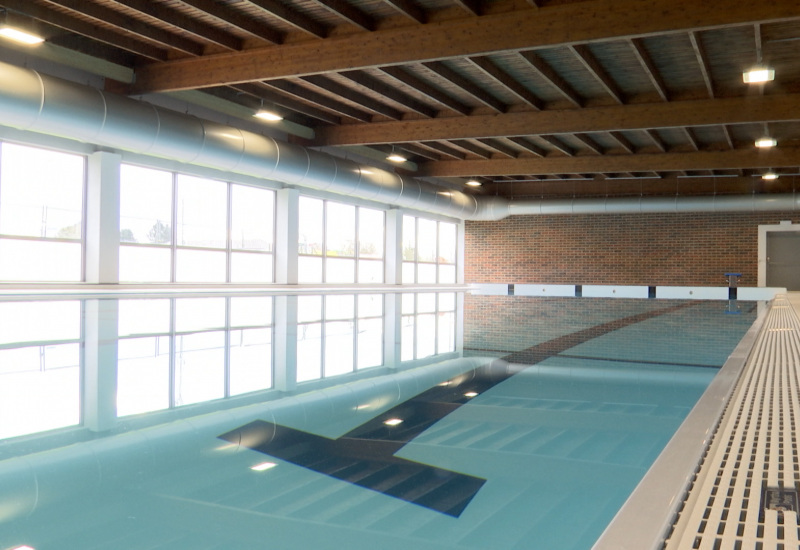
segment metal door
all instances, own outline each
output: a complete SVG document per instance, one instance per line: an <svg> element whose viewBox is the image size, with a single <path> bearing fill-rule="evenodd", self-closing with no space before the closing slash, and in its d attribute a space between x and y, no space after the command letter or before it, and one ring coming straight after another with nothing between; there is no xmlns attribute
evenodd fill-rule
<svg viewBox="0 0 800 550"><path fill-rule="evenodd" d="M793 231L789 232L767 232L767 253L766 286L771 287L784 287L791 291L800 290L800 232Z"/></svg>

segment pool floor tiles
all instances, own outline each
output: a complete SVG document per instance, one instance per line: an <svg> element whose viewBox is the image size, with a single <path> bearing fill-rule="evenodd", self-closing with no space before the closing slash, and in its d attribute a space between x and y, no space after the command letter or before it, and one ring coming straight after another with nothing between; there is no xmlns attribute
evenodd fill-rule
<svg viewBox="0 0 800 550"><path fill-rule="evenodd" d="M797 430L800 424L800 293L790 293L775 299L730 399L720 423L672 530L663 546L664 550L682 550L688 548L701 550L794 549L800 547L798 491L800 487L800 462Z"/></svg>

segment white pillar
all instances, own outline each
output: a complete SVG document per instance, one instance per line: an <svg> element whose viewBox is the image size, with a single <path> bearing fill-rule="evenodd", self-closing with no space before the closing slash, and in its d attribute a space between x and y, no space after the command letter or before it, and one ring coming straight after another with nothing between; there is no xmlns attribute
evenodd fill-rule
<svg viewBox="0 0 800 550"><path fill-rule="evenodd" d="M459 284L464 284L465 280L464 268L465 262L465 223L463 220L456 224L457 234L457 254L456 258L457 276L456 282Z"/></svg>
<svg viewBox="0 0 800 550"><path fill-rule="evenodd" d="M275 255L275 283L280 284L298 284L298 252L299 230L299 191L295 189L279 189L276 194L276 232Z"/></svg>
<svg viewBox="0 0 800 550"><path fill-rule="evenodd" d="M90 155L88 161L88 179L86 209L86 264L85 280L89 283L109 283L114 284L119 282L120 185L120 155L101 151Z"/></svg>
<svg viewBox="0 0 800 550"><path fill-rule="evenodd" d="M83 418L84 426L91 431L98 432L106 431L116 426L116 408L118 349L118 299L90 299L85 301L84 310L84 330L85 338L83 388Z"/></svg>
<svg viewBox="0 0 800 550"><path fill-rule="evenodd" d="M385 269L384 275L386 284L401 284L402 280L402 230L403 214L397 209L391 209L386 212L386 228Z"/></svg>

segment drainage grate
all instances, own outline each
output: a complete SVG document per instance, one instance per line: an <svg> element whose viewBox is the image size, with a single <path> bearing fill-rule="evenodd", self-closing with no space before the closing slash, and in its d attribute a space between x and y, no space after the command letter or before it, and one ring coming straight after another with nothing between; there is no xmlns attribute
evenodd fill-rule
<svg viewBox="0 0 800 550"><path fill-rule="evenodd" d="M800 535L798 531L797 492L800 487L800 466L795 435L800 415L800 320L785 296L775 300L725 412L672 531L664 544L664 550L793 549L800 547ZM792 298L792 304L800 309L800 297Z"/></svg>

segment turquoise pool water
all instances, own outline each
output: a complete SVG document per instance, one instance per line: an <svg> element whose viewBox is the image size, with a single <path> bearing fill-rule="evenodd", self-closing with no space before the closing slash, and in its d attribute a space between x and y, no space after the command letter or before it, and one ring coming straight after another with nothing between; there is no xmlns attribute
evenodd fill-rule
<svg viewBox="0 0 800 550"><path fill-rule="evenodd" d="M368 548L589 549L684 418L755 317L755 304L712 302L672 302L652 300L496 297L467 296L450 323L450 306L431 312L423 306L394 323L383 309L383 327L412 325L413 330L394 329L401 338L423 339L423 332L434 326L441 354L404 360L397 350L397 365L365 368L277 391L284 377L276 361L273 387L239 395L226 395L203 403L179 404L118 419L105 433L67 426L46 434L6 438L0 444L0 548L69 549L245 549ZM186 333L224 332L222 351L199 362L205 370L210 357L227 357L223 371L230 374L233 333L270 327L270 345L278 347L283 334L302 334L282 326L279 314L266 323L232 326L229 302L226 325L191 327ZM172 387L175 383L178 335L172 331L135 333L136 338L166 338ZM82 303L83 327L76 339L84 357L93 352L86 321L94 306ZM345 350L341 318L334 327L336 355ZM353 354L358 357L358 314L353 317ZM2 344L18 353L34 344ZM395 347L384 337L384 358ZM113 338L94 351L119 346ZM127 309L118 303L105 313ZM453 350L447 341L453 323Z"/></svg>

